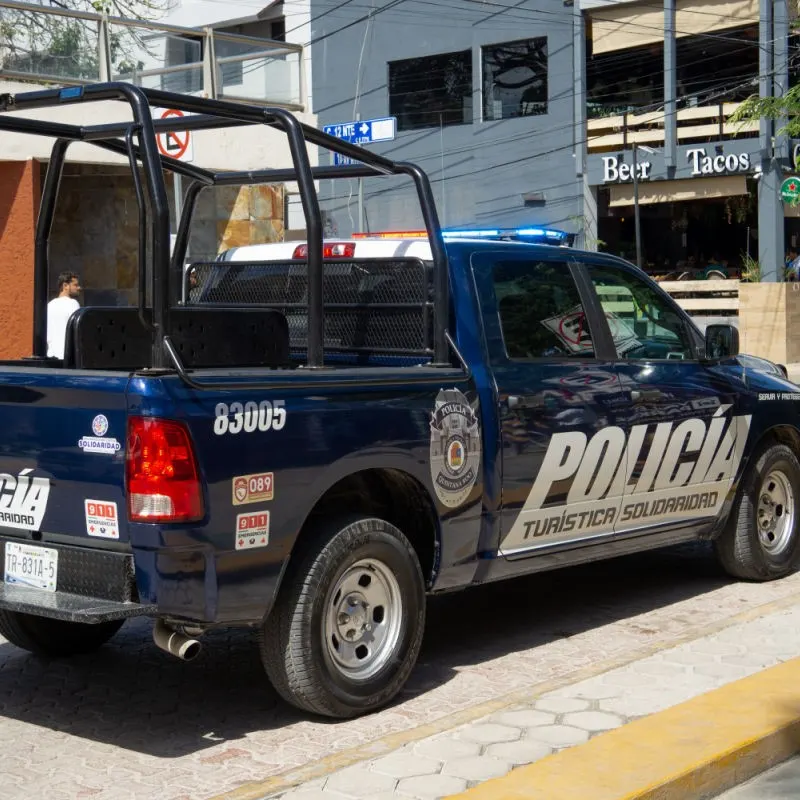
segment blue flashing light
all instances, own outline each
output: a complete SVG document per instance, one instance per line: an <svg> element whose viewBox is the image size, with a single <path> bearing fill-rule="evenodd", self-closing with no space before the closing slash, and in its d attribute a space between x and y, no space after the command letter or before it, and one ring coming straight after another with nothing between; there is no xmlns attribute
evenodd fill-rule
<svg viewBox="0 0 800 800"><path fill-rule="evenodd" d="M536 228L516 228L514 229L485 229L463 230L448 230L442 231L443 238L486 238L509 239L542 239L557 242L564 242L569 238L566 232L554 229Z"/></svg>
<svg viewBox="0 0 800 800"><path fill-rule="evenodd" d="M516 234L520 236L537 236L541 237L543 236L552 235L555 231L546 231L540 228L531 228L529 229L517 229Z"/></svg>
<svg viewBox="0 0 800 800"><path fill-rule="evenodd" d="M473 238L496 237L501 235L501 231L495 229L491 230L460 230L442 231L443 238Z"/></svg>
<svg viewBox="0 0 800 800"><path fill-rule="evenodd" d="M77 97L81 97L83 93L83 86L75 86L77 87L72 87L61 89L59 93L59 99L64 100L71 99Z"/></svg>

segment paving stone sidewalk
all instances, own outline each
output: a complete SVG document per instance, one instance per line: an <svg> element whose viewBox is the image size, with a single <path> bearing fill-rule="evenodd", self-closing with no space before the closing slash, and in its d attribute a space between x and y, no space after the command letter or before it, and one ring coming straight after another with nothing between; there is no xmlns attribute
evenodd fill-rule
<svg viewBox="0 0 800 800"><path fill-rule="evenodd" d="M405 745L391 754L350 767L290 789L263 797L297 800L412 800L430 800L445 797L566 748L584 743L591 737L800 655L800 605L747 622L733 625L719 632L681 645L573 685L543 695L528 704L512 707L446 733Z"/></svg>

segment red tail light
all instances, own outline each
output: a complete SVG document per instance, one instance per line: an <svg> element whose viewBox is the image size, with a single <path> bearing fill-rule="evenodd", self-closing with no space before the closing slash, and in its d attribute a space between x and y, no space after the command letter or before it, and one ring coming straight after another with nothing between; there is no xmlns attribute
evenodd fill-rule
<svg viewBox="0 0 800 800"><path fill-rule="evenodd" d="M323 258L350 258L354 256L355 250L355 243L351 242L343 242L339 243L324 243L323 248ZM308 255L308 244L301 244L296 247L293 254L293 259L306 259Z"/></svg>
<svg viewBox="0 0 800 800"><path fill-rule="evenodd" d="M203 496L191 440L184 423L145 417L130 417L128 423L126 468L129 520L139 522L184 522L197 521L204 516Z"/></svg>

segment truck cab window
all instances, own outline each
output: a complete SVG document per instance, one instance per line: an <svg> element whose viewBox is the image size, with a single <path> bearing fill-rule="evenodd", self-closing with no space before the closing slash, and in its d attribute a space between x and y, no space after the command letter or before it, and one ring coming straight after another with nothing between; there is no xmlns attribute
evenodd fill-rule
<svg viewBox="0 0 800 800"><path fill-rule="evenodd" d="M653 288L636 276L612 267L589 266L589 274L608 322L611 334L619 357L626 360L660 359L691 360L696 358L692 337L682 316Z"/></svg>
<svg viewBox="0 0 800 800"><path fill-rule="evenodd" d="M510 359L556 358L594 358L594 349L591 335L578 292L567 265L562 262L499 261L494 266L492 278L506 352Z"/></svg>

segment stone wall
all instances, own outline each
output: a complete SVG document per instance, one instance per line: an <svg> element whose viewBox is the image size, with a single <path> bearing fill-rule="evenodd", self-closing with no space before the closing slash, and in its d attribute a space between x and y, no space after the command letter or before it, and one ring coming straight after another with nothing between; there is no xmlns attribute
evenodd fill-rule
<svg viewBox="0 0 800 800"><path fill-rule="evenodd" d="M260 184L251 186L229 186L204 189L198 199L190 245L190 257L192 261L211 260L225 250L238 246L282 241L284 230L284 191L282 186Z"/></svg>
<svg viewBox="0 0 800 800"><path fill-rule="evenodd" d="M82 305L128 305L136 303L138 280L138 210L131 176L127 170L87 165L67 165L62 181L50 245L49 296L55 296L57 289L57 275L65 269L79 273L84 292L80 300Z"/></svg>
<svg viewBox="0 0 800 800"><path fill-rule="evenodd" d="M132 305L137 302L138 272L138 212L132 179L127 170L87 165L69 165L65 173L51 241L50 294L54 296L58 272L66 269L78 272L84 288L81 304L115 305ZM237 245L282 241L284 225L283 187L279 186L247 186L215 187L201 192L195 213L189 250L191 260L211 260L224 250ZM171 176L167 176L167 193L172 218L174 215L174 191Z"/></svg>

